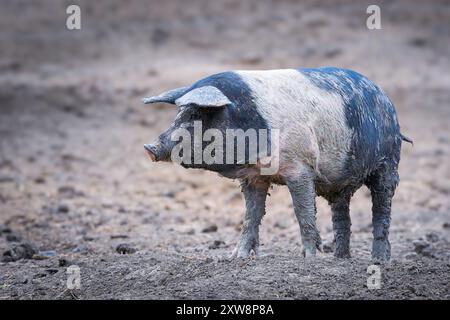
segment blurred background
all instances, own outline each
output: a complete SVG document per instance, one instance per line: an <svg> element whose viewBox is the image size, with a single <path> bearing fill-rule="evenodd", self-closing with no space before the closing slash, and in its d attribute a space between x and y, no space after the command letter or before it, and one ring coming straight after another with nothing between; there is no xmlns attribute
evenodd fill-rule
<svg viewBox="0 0 450 320"><path fill-rule="evenodd" d="M60 1L0 0L0 257L0 299L41 298L297 298L368 298L449 298L450 172L449 168L450 124L450 3L446 1L219 1L146 1L142 0ZM365 286L371 246L371 204L368 189L360 189L352 201L352 260L340 261L332 258L332 235L330 210L324 199L318 199L318 223L325 245L325 250L312 267L300 258L300 236L287 189L278 186L272 189L261 231L261 258L229 262L225 260L237 241L245 206L237 183L205 171L187 170L175 165L149 162L142 145L150 142L170 125L177 110L167 105L144 106L140 101L142 97L189 84L213 73L235 69L268 69L331 66L349 68L366 75L386 91L396 105L403 133L414 140L414 147L404 143L400 168L401 182L394 199L391 233L393 263L385 269L383 290L369 291ZM65 287L65 268L73 263L82 269L82 289L73 291ZM67 30L66 7L75 3L81 8L81 30ZM366 26L368 4L378 4L381 9L381 30L369 30Z"/></svg>

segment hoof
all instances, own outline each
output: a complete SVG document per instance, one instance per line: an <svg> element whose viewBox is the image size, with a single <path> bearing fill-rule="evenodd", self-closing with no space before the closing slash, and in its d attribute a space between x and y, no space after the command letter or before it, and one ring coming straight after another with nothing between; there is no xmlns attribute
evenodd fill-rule
<svg viewBox="0 0 450 320"><path fill-rule="evenodd" d="M241 239L229 257L229 259L233 259L237 258L242 259L246 259L250 257L253 251L256 257L259 253L258 247L259 249L258 241L254 238L243 238L245 239Z"/></svg>
<svg viewBox="0 0 450 320"><path fill-rule="evenodd" d="M230 256L229 257L230 260L237 259L246 259L250 257L253 250L254 254L255 252L255 256L258 256L258 250L254 248L253 248L249 250L238 247L236 247L232 252Z"/></svg>
<svg viewBox="0 0 450 320"><path fill-rule="evenodd" d="M376 239L373 241L372 254L372 262L381 264L386 262L390 260L390 255L391 249L389 241L386 239Z"/></svg>
<svg viewBox="0 0 450 320"><path fill-rule="evenodd" d="M335 258L342 259L350 259L351 257L350 252L335 252L334 255Z"/></svg>
<svg viewBox="0 0 450 320"><path fill-rule="evenodd" d="M314 246L313 248L307 247L304 246L302 250L302 254L305 259L310 259L315 257L316 255L316 249Z"/></svg>

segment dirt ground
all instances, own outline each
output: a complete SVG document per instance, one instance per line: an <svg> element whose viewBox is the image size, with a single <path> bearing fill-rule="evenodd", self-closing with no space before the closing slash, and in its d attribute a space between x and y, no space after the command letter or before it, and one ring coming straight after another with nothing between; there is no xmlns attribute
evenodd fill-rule
<svg viewBox="0 0 450 320"><path fill-rule="evenodd" d="M0 8L0 299L268 299L450 299L450 281L450 5L448 1L369 1L381 5L382 30L367 30L366 23L368 2L342 1L179 1L4 1ZM167 105L144 106L140 98L191 83L212 73L233 69L259 69L327 66L351 68L368 76L387 92L396 105L403 133L414 139L414 147L404 143L400 168L401 182L394 199L391 231L392 261L381 267L382 288L370 291L366 286L371 244L371 204L368 189L360 189L352 200L352 259L339 261L327 250L309 262L300 255L300 236L286 187L275 186L271 192L261 230L261 257L231 261L227 259L238 239L244 211L244 204L237 181L228 180L210 172L184 169L176 165L149 162L142 145L150 142L170 124L177 110ZM327 249L332 241L330 207L318 197L318 224ZM81 8L82 30L68 31L65 26L66 5L77 2ZM81 289L68 290L66 268L72 265L80 267Z"/></svg>

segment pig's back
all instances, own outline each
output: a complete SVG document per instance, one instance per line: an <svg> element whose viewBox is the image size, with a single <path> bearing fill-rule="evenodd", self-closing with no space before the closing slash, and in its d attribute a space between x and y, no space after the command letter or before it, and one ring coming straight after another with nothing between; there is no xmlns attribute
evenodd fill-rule
<svg viewBox="0 0 450 320"><path fill-rule="evenodd" d="M328 67L316 69L291 69L260 71L235 71L248 87L258 112L271 128L280 129L280 161L292 161L292 159L299 159L306 162L315 168L329 180L337 182L352 176L359 176L369 173L376 168L382 160L397 150L400 134L394 107L385 94L372 82L355 71Z"/></svg>

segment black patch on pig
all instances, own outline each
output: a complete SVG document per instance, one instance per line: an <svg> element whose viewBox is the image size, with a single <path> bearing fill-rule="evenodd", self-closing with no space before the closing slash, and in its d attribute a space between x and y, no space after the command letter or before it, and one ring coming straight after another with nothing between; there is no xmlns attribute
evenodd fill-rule
<svg viewBox="0 0 450 320"><path fill-rule="evenodd" d="M355 71L331 67L325 67L316 69L298 69L301 73L309 78L318 87L327 91L338 93L343 98L347 124L354 132L350 151L343 174L343 180L349 180L358 188L371 173L379 168L385 161L394 161L397 165L400 157L401 139L400 130L394 105L380 88L371 81Z"/></svg>

